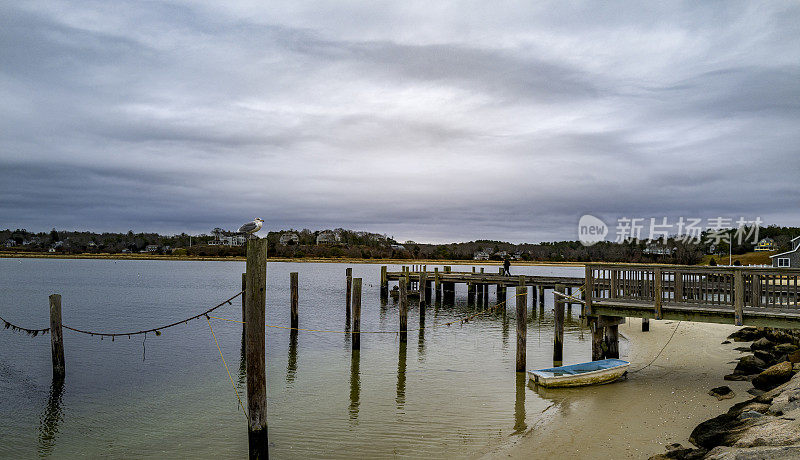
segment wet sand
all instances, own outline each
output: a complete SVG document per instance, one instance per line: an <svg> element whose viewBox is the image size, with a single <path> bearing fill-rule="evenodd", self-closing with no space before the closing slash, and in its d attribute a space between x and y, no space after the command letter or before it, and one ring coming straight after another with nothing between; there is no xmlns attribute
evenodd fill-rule
<svg viewBox="0 0 800 460"><path fill-rule="evenodd" d="M559 390L529 389L554 403L544 412L545 418L524 434L484 458L568 458L572 460L607 458L644 458L665 452L665 445L677 442L689 447L688 438L694 427L703 421L721 414L733 405L752 397L745 392L751 385L747 382L727 382L722 378L736 367L730 362L742 355L733 349L743 344L721 344L737 327L727 325L651 320L651 332L641 333L641 319L630 319L627 324L620 325L620 332L629 342L627 348L629 356L620 357L630 361L634 371L650 363L667 342L676 326L677 331L658 359L649 367L631 374L626 381L601 386ZM709 389L727 384L736 394L734 398L720 401L707 394ZM565 365L571 363L566 355Z"/></svg>

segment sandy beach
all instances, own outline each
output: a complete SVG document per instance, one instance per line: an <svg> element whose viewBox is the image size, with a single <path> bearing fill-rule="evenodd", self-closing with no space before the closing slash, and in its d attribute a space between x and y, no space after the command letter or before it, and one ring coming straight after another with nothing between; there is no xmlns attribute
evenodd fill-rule
<svg viewBox="0 0 800 460"><path fill-rule="evenodd" d="M622 347L623 359L631 360L631 369L635 371L649 364L670 338L676 327L677 331L658 359L650 366L630 375L626 381L603 386L561 390L535 390L541 396L551 400L555 404L544 412L549 416L515 440L488 454L483 458L559 458L582 459L615 458L645 458L664 452L666 445L677 442L689 447L688 438L693 428L701 422L725 412L734 404L751 398L745 391L752 386L747 382L729 382L722 379L735 368L732 361L741 355L734 348L743 344L721 344L737 327L727 325L651 320L650 332L641 332L640 319L631 319L619 328L628 343ZM735 398L720 401L707 394L709 389L727 384L735 393ZM569 356L565 356L565 364L570 364Z"/></svg>

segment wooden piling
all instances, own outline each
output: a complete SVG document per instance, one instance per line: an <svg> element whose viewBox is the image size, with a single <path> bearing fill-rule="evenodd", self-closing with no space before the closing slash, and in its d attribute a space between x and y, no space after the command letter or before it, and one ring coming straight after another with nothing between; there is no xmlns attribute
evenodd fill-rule
<svg viewBox="0 0 800 460"><path fill-rule="evenodd" d="M585 306L584 310L586 315L592 315L592 298L594 286L593 277L593 272L591 266L585 265L585 273L584 296Z"/></svg>
<svg viewBox="0 0 800 460"><path fill-rule="evenodd" d="M352 351L360 350L360 326L362 287L362 278L354 278L352 281L352 315L353 320L352 333Z"/></svg>
<svg viewBox="0 0 800 460"><path fill-rule="evenodd" d="M600 323L597 317L591 317L588 322L592 333L592 360L594 361L603 359L604 353L603 349L604 333L604 327L600 325Z"/></svg>
<svg viewBox="0 0 800 460"><path fill-rule="evenodd" d="M299 328L298 309L299 294L298 281L298 272L290 272L290 296L291 318L291 328Z"/></svg>
<svg viewBox="0 0 800 460"><path fill-rule="evenodd" d="M531 299L532 308L535 308L537 304L537 286L533 285L532 285L530 290L531 292Z"/></svg>
<svg viewBox="0 0 800 460"><path fill-rule="evenodd" d="M387 266L381 266L380 293L382 297L386 297L388 294L388 270Z"/></svg>
<svg viewBox="0 0 800 460"><path fill-rule="evenodd" d="M745 297L743 274L741 269L734 269L734 287L733 285L734 292L734 304L735 326L743 326L743 317L744 295Z"/></svg>
<svg viewBox="0 0 800 460"><path fill-rule="evenodd" d="M247 241L246 280L246 369L248 413L248 433L249 459L268 459L268 442L265 361L265 317L266 283L267 239L254 238Z"/></svg>
<svg viewBox="0 0 800 460"><path fill-rule="evenodd" d="M517 337L516 360L516 372L525 372L526 368L526 348L527 326L527 305L526 286L521 278L520 285L516 287L516 327Z"/></svg>
<svg viewBox="0 0 800 460"><path fill-rule="evenodd" d="M407 286L406 278L401 278L399 281L399 311L400 333L400 343L407 343L407 311L408 307Z"/></svg>
<svg viewBox="0 0 800 460"><path fill-rule="evenodd" d="M662 300L663 296L662 283L662 270L659 268L655 268L653 271L654 283L654 313L655 319L659 320L662 319Z"/></svg>
<svg viewBox="0 0 800 460"><path fill-rule="evenodd" d="M351 308L352 286L352 268L346 268L346 315L349 319L351 315Z"/></svg>
<svg viewBox="0 0 800 460"><path fill-rule="evenodd" d="M605 337L606 351L604 355L605 358L614 359L619 359L619 346L618 325L614 324L606 327L605 332Z"/></svg>
<svg viewBox="0 0 800 460"><path fill-rule="evenodd" d="M553 363L554 367L561 366L563 363L563 345L564 323L564 299L559 296L554 296L554 340ZM565 291L565 285L555 285L555 291L563 294Z"/></svg>
<svg viewBox="0 0 800 460"><path fill-rule="evenodd" d="M61 295L57 294L53 294L49 296L50 323L51 347L53 380L62 382L65 377L65 367L64 350L62 328Z"/></svg>
<svg viewBox="0 0 800 460"><path fill-rule="evenodd" d="M426 294L426 273L421 271L420 275L419 288L419 303L420 315L424 316L425 312Z"/></svg>
<svg viewBox="0 0 800 460"><path fill-rule="evenodd" d="M242 294L241 298L242 310L242 317L243 327L244 329L244 324L246 324L246 315L245 317L246 311L245 303L246 298L246 294ZM242 273L242 277L241 288L242 291L246 291L246 273Z"/></svg>

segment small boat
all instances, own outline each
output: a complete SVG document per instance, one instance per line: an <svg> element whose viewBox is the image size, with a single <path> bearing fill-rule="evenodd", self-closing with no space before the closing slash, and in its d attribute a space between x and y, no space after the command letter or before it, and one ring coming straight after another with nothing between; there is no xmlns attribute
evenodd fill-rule
<svg viewBox="0 0 800 460"><path fill-rule="evenodd" d="M582 386L609 383L615 381L627 375L627 370L630 363L619 359L606 359L590 362L545 369L534 370L528 372L529 379L538 385L549 388Z"/></svg>

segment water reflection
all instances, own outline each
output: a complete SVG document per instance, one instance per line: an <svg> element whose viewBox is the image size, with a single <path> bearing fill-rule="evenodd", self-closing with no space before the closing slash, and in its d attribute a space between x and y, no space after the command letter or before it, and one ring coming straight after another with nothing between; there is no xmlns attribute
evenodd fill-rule
<svg viewBox="0 0 800 460"><path fill-rule="evenodd" d="M242 339L240 351L240 359L238 372L237 379L237 387L240 389L244 388L246 381L246 352L245 331L243 328L242 335Z"/></svg>
<svg viewBox="0 0 800 460"><path fill-rule="evenodd" d="M63 419L62 397L64 388L64 379L54 379L51 385L47 406L44 411L40 419L38 443L38 452L40 457L45 457L51 454L55 446L55 441L59 428L59 424Z"/></svg>
<svg viewBox="0 0 800 460"><path fill-rule="evenodd" d="M526 394L525 396L527 374L524 372L516 372L516 379L515 407L514 412L514 434L518 434L526 430L527 426L525 419L525 402Z"/></svg>
<svg viewBox="0 0 800 460"><path fill-rule="evenodd" d="M288 354L287 370L286 379L287 383L292 383L295 379L297 368L297 351L298 335L298 331L292 330L290 333L290 340Z"/></svg>
<svg viewBox="0 0 800 460"><path fill-rule="evenodd" d="M353 350L351 354L350 375L350 396L349 417L352 424L357 424L360 402L360 391L361 387L360 380L360 350Z"/></svg>
<svg viewBox="0 0 800 460"><path fill-rule="evenodd" d="M423 313L420 318L419 330L418 337L418 361L421 362L424 360L425 348L425 317Z"/></svg>
<svg viewBox="0 0 800 460"><path fill-rule="evenodd" d="M404 342L400 342L399 346L397 380L397 390L396 401L397 409L401 411L404 409L405 403L406 366L406 362L407 344Z"/></svg>

